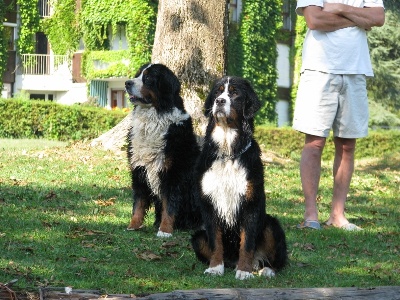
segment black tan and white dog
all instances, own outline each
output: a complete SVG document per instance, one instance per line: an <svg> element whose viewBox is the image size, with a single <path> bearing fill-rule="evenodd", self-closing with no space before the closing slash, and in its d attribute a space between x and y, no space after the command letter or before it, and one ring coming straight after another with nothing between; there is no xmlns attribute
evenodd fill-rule
<svg viewBox="0 0 400 300"><path fill-rule="evenodd" d="M125 82L125 87L131 101L134 105L132 123L128 135L128 158L131 171L133 195L134 200L132 215L128 230L135 230L142 227L145 215L152 204L155 208L155 226L159 227L157 237L171 237L174 228L189 228L196 225L200 218L200 213L196 213L193 205L196 197L195 180L193 176L195 162L200 152L193 129L191 116L185 111L183 101L180 95L180 83L175 74L167 67L161 64L146 64L140 68L134 79Z"/></svg>
<svg viewBox="0 0 400 300"><path fill-rule="evenodd" d="M192 237L192 245L199 260L210 265L203 273L223 276L225 267L236 267L236 279L245 279L253 277L253 272L256 271L261 275L268 277L274 276L276 271L284 267L287 261L287 251L285 234L278 220L266 213L266 199L264 191L263 165L261 159L259 146L253 137L254 125L254 115L261 105L259 99L248 81L238 77L224 77L216 82L205 103L205 113L208 118L208 123L203 148L197 164L197 170L200 182L200 205L205 229L196 232Z"/></svg>

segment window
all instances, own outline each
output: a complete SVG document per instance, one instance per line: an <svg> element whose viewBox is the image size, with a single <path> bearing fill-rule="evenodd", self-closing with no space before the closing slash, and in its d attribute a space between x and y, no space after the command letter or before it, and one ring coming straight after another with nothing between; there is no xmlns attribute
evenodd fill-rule
<svg viewBox="0 0 400 300"><path fill-rule="evenodd" d="M283 22L283 29L291 31L292 29L291 10L291 0L283 0L282 12Z"/></svg>
<svg viewBox="0 0 400 300"><path fill-rule="evenodd" d="M45 100L46 96L45 98L45 94L30 94L30 99L33 100Z"/></svg>
<svg viewBox="0 0 400 300"><path fill-rule="evenodd" d="M240 12L238 12L238 6L237 4L238 0L231 0L229 4L229 18L230 22L238 22L239 20L239 16Z"/></svg>
<svg viewBox="0 0 400 300"><path fill-rule="evenodd" d="M4 30L5 36L7 40L7 47L9 51L14 51L15 49L15 27L7 26L8 25L4 26Z"/></svg>
<svg viewBox="0 0 400 300"><path fill-rule="evenodd" d="M39 0L38 3L39 9L39 13L41 17L50 17L50 1L48 0Z"/></svg>
<svg viewBox="0 0 400 300"><path fill-rule="evenodd" d="M108 38L110 42L110 50L121 50L128 49L128 45L126 35L126 25L122 23L116 25L116 32L114 33L112 32L112 28L110 25L108 28Z"/></svg>

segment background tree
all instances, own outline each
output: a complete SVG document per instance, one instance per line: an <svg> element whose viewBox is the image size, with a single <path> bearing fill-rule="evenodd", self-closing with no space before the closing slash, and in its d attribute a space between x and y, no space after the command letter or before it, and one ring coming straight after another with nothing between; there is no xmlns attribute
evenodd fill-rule
<svg viewBox="0 0 400 300"><path fill-rule="evenodd" d="M398 46L400 39L400 32L399 28L400 18L400 12L393 10L387 10L386 15L385 26L374 28L368 35L371 52L371 58L373 63L375 76L369 80L368 85L369 90L374 101L381 103L390 110L394 112L398 112L400 108L400 47Z"/></svg>
<svg viewBox="0 0 400 300"><path fill-rule="evenodd" d="M228 34L227 28L228 24L228 9L226 0L213 1L203 0L191 1L169 0L167 1L159 1L155 39L152 55L152 61L166 64L178 77L182 85L182 95L187 111L191 114L198 132L201 132L205 121L202 108L203 102L209 91L211 85L216 78L226 74L226 49Z"/></svg>

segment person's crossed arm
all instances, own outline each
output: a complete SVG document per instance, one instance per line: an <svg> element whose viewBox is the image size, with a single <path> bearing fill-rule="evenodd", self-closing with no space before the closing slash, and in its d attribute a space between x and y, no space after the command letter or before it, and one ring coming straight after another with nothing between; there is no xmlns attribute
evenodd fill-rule
<svg viewBox="0 0 400 300"><path fill-rule="evenodd" d="M333 31L344 28L349 27L357 26L366 30L370 30L374 26L383 26L385 19L384 9L381 7L365 7L361 8L339 3L325 3L323 8L318 6L308 6L303 9L303 12L308 28L313 30L328 31Z"/></svg>

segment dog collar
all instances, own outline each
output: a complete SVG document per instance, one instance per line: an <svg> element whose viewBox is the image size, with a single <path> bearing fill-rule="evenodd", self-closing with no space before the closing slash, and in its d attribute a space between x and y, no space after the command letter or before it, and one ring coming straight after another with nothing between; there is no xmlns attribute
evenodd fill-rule
<svg viewBox="0 0 400 300"><path fill-rule="evenodd" d="M249 142L246 146L246 147L242 149L239 153L235 155L223 156L220 158L223 159L225 161L232 160L239 157L247 151L250 147L252 143L251 142L250 140Z"/></svg>

